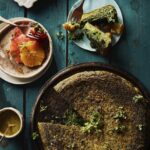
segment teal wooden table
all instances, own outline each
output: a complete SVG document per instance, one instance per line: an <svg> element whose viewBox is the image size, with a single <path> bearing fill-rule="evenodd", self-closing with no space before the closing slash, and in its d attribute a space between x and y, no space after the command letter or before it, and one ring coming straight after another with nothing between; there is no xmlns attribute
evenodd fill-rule
<svg viewBox="0 0 150 150"><path fill-rule="evenodd" d="M47 28L49 32L52 37L54 46L54 58L51 66L47 72L42 78L35 82L31 84L23 86L17 86L7 83L0 79L0 108L11 106L16 108L20 110L24 116L24 130L20 136L16 138L9 141L7 147L0 147L0 150L31 150L31 144L29 132L30 124L30 119L32 107L34 103L39 90L46 81L49 78L61 69L73 64L76 64L84 62L102 62L107 64L111 64L123 69L133 74L144 84L146 88L150 91L150 37L149 39L150 31L150 21L149 17L150 11L149 7L150 5L150 0L116 0L120 7L122 11L124 17L125 25L125 31L120 41L111 51L109 56L105 57L100 56L83 50L79 48L71 42L67 40L66 36L66 32L62 29L61 24L65 22L67 17L68 12L71 7L76 0L39 0L34 6L34 7L28 10L24 8L20 8L13 0L0 0L0 15L9 18L20 16L28 17L36 20L43 24ZM65 36L65 40L59 40L56 35L59 31L63 32Z"/></svg>

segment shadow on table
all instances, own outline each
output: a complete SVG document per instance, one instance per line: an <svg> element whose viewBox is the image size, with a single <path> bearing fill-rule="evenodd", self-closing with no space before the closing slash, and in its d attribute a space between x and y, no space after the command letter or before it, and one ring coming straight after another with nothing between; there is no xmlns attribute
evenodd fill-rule
<svg viewBox="0 0 150 150"><path fill-rule="evenodd" d="M6 100L6 98L3 85L4 85L4 82L1 78L0 81L0 109L4 108L5 107L11 106L11 103L10 102Z"/></svg>
<svg viewBox="0 0 150 150"><path fill-rule="evenodd" d="M58 67L57 69L56 61L53 59L52 63L49 68L43 76L35 81L35 82L28 84L27 87L35 87L41 85L42 85L49 79L58 72Z"/></svg>
<svg viewBox="0 0 150 150"><path fill-rule="evenodd" d="M38 12L43 13L45 11L47 11L47 7L50 5L54 6L52 5L56 6L57 4L56 0L43 0L45 1L41 0L38 0L34 5L32 9L29 11L40 13Z"/></svg>
<svg viewBox="0 0 150 150"><path fill-rule="evenodd" d="M0 144L0 150L1 150L1 147L3 149L12 150L13 146L15 149L19 149L17 150L21 149L22 146L23 136L22 134L12 139L4 139Z"/></svg>
<svg viewBox="0 0 150 150"><path fill-rule="evenodd" d="M4 140L0 145L0 150L1 148L4 149L12 149L12 147L16 147L14 148L19 149L22 147L23 134L20 134L20 135L13 139L8 140ZM0 79L0 109L1 109L5 107L15 107L8 101L7 100L6 95L7 93L8 95L7 90L6 88L4 92L4 90L6 82Z"/></svg>

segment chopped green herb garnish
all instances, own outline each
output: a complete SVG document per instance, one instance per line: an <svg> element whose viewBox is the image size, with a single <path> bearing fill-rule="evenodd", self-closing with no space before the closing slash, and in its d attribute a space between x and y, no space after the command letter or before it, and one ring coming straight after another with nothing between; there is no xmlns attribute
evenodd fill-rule
<svg viewBox="0 0 150 150"><path fill-rule="evenodd" d="M65 113L64 118L65 124L70 125L76 125L83 126L84 122L83 118L81 118L81 117L75 110L71 109L70 109Z"/></svg>
<svg viewBox="0 0 150 150"><path fill-rule="evenodd" d="M133 101L136 103L142 102L144 98L142 95L138 94L139 95L135 95L133 98Z"/></svg>
<svg viewBox="0 0 150 150"><path fill-rule="evenodd" d="M128 128L124 125L119 125L112 130L118 133L122 133Z"/></svg>
<svg viewBox="0 0 150 150"><path fill-rule="evenodd" d="M37 23L34 23L30 26L33 27L36 32L45 33L44 29Z"/></svg>
<svg viewBox="0 0 150 150"><path fill-rule="evenodd" d="M84 125L84 127L82 127L82 131L84 132L91 133L98 133L102 132L103 124L103 119L102 115L98 112L94 112L91 117L88 123L87 121Z"/></svg>
<svg viewBox="0 0 150 150"><path fill-rule="evenodd" d="M63 32L59 31L60 32L56 33L57 38L60 40L64 40L65 36L64 36Z"/></svg>
<svg viewBox="0 0 150 150"><path fill-rule="evenodd" d="M75 146L75 143L72 143L67 146L70 150L74 150Z"/></svg>
<svg viewBox="0 0 150 150"><path fill-rule="evenodd" d="M47 108L47 106L40 105L40 112L44 112Z"/></svg>
<svg viewBox="0 0 150 150"><path fill-rule="evenodd" d="M139 131L143 131L144 125L142 124L140 124L135 127L137 127Z"/></svg>
<svg viewBox="0 0 150 150"><path fill-rule="evenodd" d="M80 28L80 24L74 21L72 21L71 24L75 26L77 29Z"/></svg>
<svg viewBox="0 0 150 150"><path fill-rule="evenodd" d="M39 134L37 132L33 132L32 135L32 140L36 140L39 136Z"/></svg>
<svg viewBox="0 0 150 150"><path fill-rule="evenodd" d="M83 33L82 31L78 30L74 32L69 32L68 35L68 39L71 40L81 40L82 39L84 34Z"/></svg>
<svg viewBox="0 0 150 150"><path fill-rule="evenodd" d="M123 107L119 107L116 114L115 113L114 119L117 119L117 122L119 120L120 121L128 119L127 118L125 111L124 112Z"/></svg>

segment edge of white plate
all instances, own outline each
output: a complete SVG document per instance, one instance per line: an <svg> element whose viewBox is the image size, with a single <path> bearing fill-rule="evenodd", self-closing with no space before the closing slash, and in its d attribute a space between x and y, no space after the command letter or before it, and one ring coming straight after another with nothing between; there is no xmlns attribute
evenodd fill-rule
<svg viewBox="0 0 150 150"><path fill-rule="evenodd" d="M22 0L14 0L17 4L18 2L18 5L22 7L23 6L29 9L30 8L34 5L34 3L38 1L39 0L24 0L26 1Z"/></svg>
<svg viewBox="0 0 150 150"><path fill-rule="evenodd" d="M46 72L50 66L53 58L53 55L52 58L45 69L43 69L45 70L36 76L32 78L26 79L20 79L10 76L2 71L0 69L0 79L1 79L9 83L17 85L22 85L27 84L33 82L43 76ZM16 19L23 19L23 17L16 17L18 18L13 18L9 20L16 21L18 20ZM0 30L7 24L4 23L0 23Z"/></svg>

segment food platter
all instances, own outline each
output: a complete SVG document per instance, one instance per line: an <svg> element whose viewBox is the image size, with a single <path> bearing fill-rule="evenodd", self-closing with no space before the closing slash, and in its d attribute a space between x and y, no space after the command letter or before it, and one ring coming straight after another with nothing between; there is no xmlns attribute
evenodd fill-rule
<svg viewBox="0 0 150 150"><path fill-rule="evenodd" d="M52 87L63 80L77 73L79 73L85 71L106 71L111 72L117 75L118 75L132 83L134 86L138 88L146 99L149 100L149 95L147 91L139 81L134 77L128 73L127 73L124 71L120 71L120 70L115 68L112 66L104 64L98 63L83 63L85 64L76 65L66 68L68 69L63 70L47 81L43 87L41 89L37 98L34 106L33 109L31 120L31 136L33 132L38 132L37 125L37 124L39 120L40 104L41 100L47 101L46 100L44 96L44 95L51 96L51 93L49 92ZM40 146L42 145L40 139L38 139L33 141L33 146L35 149L39 149ZM46 115L46 111L44 114ZM42 121L41 119L40 117L40 121ZM149 108L149 105L148 106Z"/></svg>

